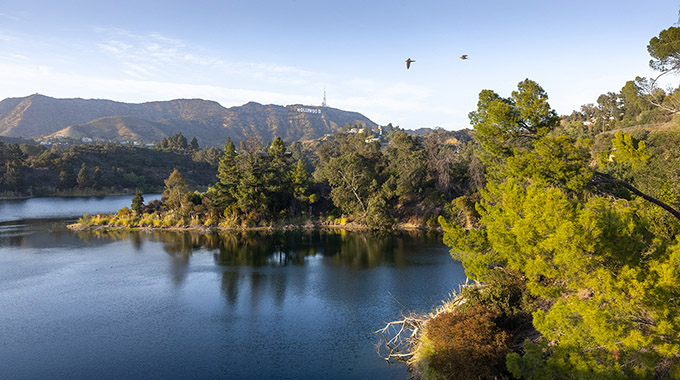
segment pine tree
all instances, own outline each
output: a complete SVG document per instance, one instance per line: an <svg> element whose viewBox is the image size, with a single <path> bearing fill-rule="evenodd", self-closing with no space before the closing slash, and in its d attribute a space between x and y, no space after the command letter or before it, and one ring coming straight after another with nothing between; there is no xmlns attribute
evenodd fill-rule
<svg viewBox="0 0 680 380"><path fill-rule="evenodd" d="M290 186L291 182L289 178L291 172L290 165L286 156L286 150L285 145L280 137L276 137L269 148L267 157L268 165L265 177L265 185L270 207L270 212L274 215L288 208L291 200L290 193Z"/></svg>
<svg viewBox="0 0 680 380"><path fill-rule="evenodd" d="M189 149L192 151L198 151L199 149L199 144L196 137L195 136L190 140L189 145Z"/></svg>
<svg viewBox="0 0 680 380"><path fill-rule="evenodd" d="M78 187L83 188L90 186L90 179L86 163L82 163L81 168L78 174L77 179L77 183Z"/></svg>
<svg viewBox="0 0 680 380"><path fill-rule="evenodd" d="M102 175L101 170L99 166L95 166L93 175L92 180L92 185L94 189L100 189L102 185L101 181L102 179Z"/></svg>
<svg viewBox="0 0 680 380"><path fill-rule="evenodd" d="M224 152L219 161L216 187L217 191L218 203L225 207L235 202L236 188L239 182L240 175L237 163L237 155L235 146L228 136L225 141Z"/></svg>
<svg viewBox="0 0 680 380"><path fill-rule="evenodd" d="M138 215L142 214L142 208L144 204L144 200L141 189L136 189L135 195L132 200L131 207L132 210Z"/></svg>

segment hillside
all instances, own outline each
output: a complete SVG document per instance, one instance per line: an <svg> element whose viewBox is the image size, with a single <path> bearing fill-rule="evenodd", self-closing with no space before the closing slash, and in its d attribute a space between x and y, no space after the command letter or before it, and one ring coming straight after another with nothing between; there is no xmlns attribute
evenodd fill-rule
<svg viewBox="0 0 680 380"><path fill-rule="evenodd" d="M336 131L346 124L357 124L370 127L378 125L359 113L325 107L298 105L264 105L252 102L236 107L226 108L213 101L197 99L183 99L136 104L94 99L58 99L36 94L23 98L9 98L0 102L0 136L45 139L57 136L114 140L135 140L145 142L154 142L179 132L186 136L196 136L200 144L206 146L213 145L220 146L227 136L236 141L255 138L270 142L277 135L287 141L314 139Z"/></svg>

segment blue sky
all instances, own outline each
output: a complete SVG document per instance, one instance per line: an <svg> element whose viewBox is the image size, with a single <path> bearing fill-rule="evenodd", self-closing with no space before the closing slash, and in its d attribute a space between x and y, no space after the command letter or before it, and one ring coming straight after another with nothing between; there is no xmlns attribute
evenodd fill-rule
<svg viewBox="0 0 680 380"><path fill-rule="evenodd" d="M320 104L326 87L328 106L362 113L379 124L391 123L405 128L436 127L455 129L469 127L467 114L475 109L479 91L489 88L506 97L525 77L537 81L548 93L552 107L560 114L568 114L608 91L618 92L627 80L640 76L653 76L646 47L649 39L678 21L679 1L455 1L328 1L289 0L211 1L35 1L9 2L0 6L0 99L25 96L36 93L63 98L100 98L128 102L196 98L215 100L227 108L253 101L265 104ZM407 71L404 60L409 57L417 61ZM458 57L464 53L471 58L463 62ZM677 86L677 76L668 84Z"/></svg>

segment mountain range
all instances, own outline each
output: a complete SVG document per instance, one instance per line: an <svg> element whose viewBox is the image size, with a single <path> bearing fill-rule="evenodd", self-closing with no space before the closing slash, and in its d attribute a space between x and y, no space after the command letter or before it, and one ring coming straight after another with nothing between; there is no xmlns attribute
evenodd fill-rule
<svg viewBox="0 0 680 380"><path fill-rule="evenodd" d="M0 101L0 136L48 140L59 136L77 139L89 138L95 140L138 141L151 144L180 131L187 139L195 136L202 146L222 146L227 136L236 142L250 138L256 138L267 142L278 136L287 141L297 141L315 139L337 131L347 124L373 128L378 125L360 113L326 107L299 105L264 105L252 102L239 106L226 108L213 101L198 99L182 99L141 103L127 103L97 99L61 99L36 94L20 98L8 98Z"/></svg>

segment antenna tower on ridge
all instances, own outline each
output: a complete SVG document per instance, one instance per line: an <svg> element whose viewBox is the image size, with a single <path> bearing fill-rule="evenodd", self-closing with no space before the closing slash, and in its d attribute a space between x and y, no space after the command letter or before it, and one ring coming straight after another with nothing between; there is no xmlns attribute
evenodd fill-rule
<svg viewBox="0 0 680 380"><path fill-rule="evenodd" d="M323 107L327 107L326 94L326 89L324 86L324 94L322 104L321 106Z"/></svg>

